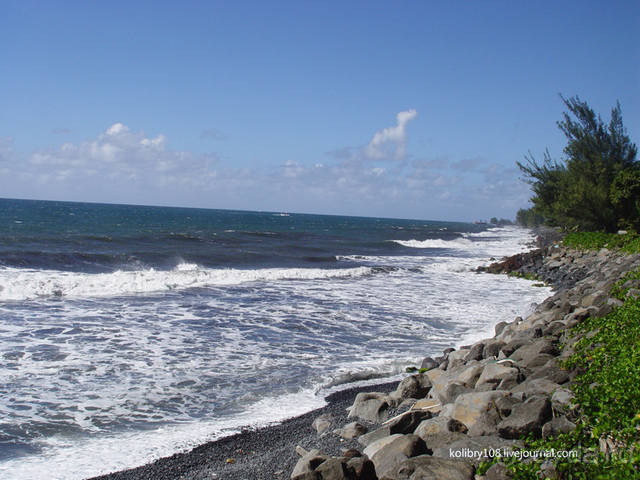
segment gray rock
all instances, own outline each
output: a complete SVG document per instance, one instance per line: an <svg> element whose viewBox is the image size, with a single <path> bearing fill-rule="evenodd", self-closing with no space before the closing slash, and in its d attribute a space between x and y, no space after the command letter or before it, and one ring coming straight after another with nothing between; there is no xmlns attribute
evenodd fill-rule
<svg viewBox="0 0 640 480"><path fill-rule="evenodd" d="M511 392L516 393L523 393L528 396L541 395L551 396L561 386L545 378L538 378L536 379L528 379L511 389Z"/></svg>
<svg viewBox="0 0 640 480"><path fill-rule="evenodd" d="M452 369L464 364L466 355L469 353L469 349L462 349L449 353L448 358L448 365L447 369Z"/></svg>
<svg viewBox="0 0 640 480"><path fill-rule="evenodd" d="M515 368L510 366L510 362L506 362L502 364L496 363L490 363L483 368L482 372L475 385L476 388L484 384L490 383L496 387L504 378L511 377L517 377L519 371Z"/></svg>
<svg viewBox="0 0 640 480"><path fill-rule="evenodd" d="M357 422L352 422L345 425L341 428L334 431L343 438L348 439L352 439L357 438L367 433L368 429L363 425Z"/></svg>
<svg viewBox="0 0 640 480"><path fill-rule="evenodd" d="M498 424L498 431L501 437L509 439L517 439L529 434L533 434L540 437L542 425L550 419L552 414L551 407L551 403L546 396L535 396L528 399L523 403L514 406L510 415Z"/></svg>
<svg viewBox="0 0 640 480"><path fill-rule="evenodd" d="M354 478L353 472L350 472L347 466L347 462L345 458L340 458L334 457L328 459L316 468L315 472L320 474L322 480L353 480Z"/></svg>
<svg viewBox="0 0 640 480"><path fill-rule="evenodd" d="M433 368L437 368L440 363L430 357L426 357L422 360L421 367L421 368L429 370Z"/></svg>
<svg viewBox="0 0 640 480"><path fill-rule="evenodd" d="M467 354L464 359L465 362L476 360L480 360L484 358L483 352L484 350L484 342L480 342L473 345Z"/></svg>
<svg viewBox="0 0 640 480"><path fill-rule="evenodd" d="M576 407L573 405L574 393L566 388L557 388L554 392L551 398L552 406L553 410L557 412L564 413L568 413Z"/></svg>
<svg viewBox="0 0 640 480"><path fill-rule="evenodd" d="M426 455L421 455L402 461L387 478L397 480L473 480L474 467L469 463L461 460L439 458Z"/></svg>
<svg viewBox="0 0 640 480"><path fill-rule="evenodd" d="M401 381L396 390L396 393L400 399L413 398L418 399L426 397L431 387L431 383L428 377L422 374L415 375L412 375L405 378Z"/></svg>
<svg viewBox="0 0 640 480"><path fill-rule="evenodd" d="M514 359L521 365L529 367L533 365L534 362L540 355L545 354L552 356L556 356L558 352L557 346L547 338L541 338L529 344L521 346L510 355L510 358ZM547 362L551 357L547 357L545 361L534 366L540 366Z"/></svg>
<svg viewBox="0 0 640 480"><path fill-rule="evenodd" d="M485 480L511 480L513 477L511 473L504 464L500 463L495 463L489 468L485 474Z"/></svg>
<svg viewBox="0 0 640 480"><path fill-rule="evenodd" d="M314 471L320 464L329 458L328 456L319 450L315 449L312 449L305 455L299 459L295 466L291 475L292 479L300 475Z"/></svg>
<svg viewBox="0 0 640 480"><path fill-rule="evenodd" d="M374 392L362 392L357 394L353 404L350 408L348 418L360 418L375 423L383 422L387 418L390 405L390 399L386 394Z"/></svg>
<svg viewBox="0 0 640 480"><path fill-rule="evenodd" d="M364 453L374 463L376 472L379 478L383 477L396 469L396 467L408 458L429 453L423 440L415 434L405 435L396 434L374 442L365 449Z"/></svg>
<svg viewBox="0 0 640 480"><path fill-rule="evenodd" d="M318 417L313 421L312 426L318 433L318 434L322 434L328 430L331 426L334 420L334 416L330 413L326 413Z"/></svg>
<svg viewBox="0 0 640 480"><path fill-rule="evenodd" d="M519 440L510 440L501 438L496 435L488 435L490 436L469 437L465 437L448 445L434 449L433 456L443 458L460 458L461 454L456 452L466 452L471 451L482 453L479 457L465 459L476 465L483 461L488 461L488 457L483 456L485 451L494 450L499 450L502 452L511 451L516 447L523 447L523 442Z"/></svg>
<svg viewBox="0 0 640 480"><path fill-rule="evenodd" d="M490 358L499 356L500 351L505 344L505 342L498 340L489 340L485 345L483 350L484 358Z"/></svg>
<svg viewBox="0 0 640 480"><path fill-rule="evenodd" d="M389 427L390 434L394 434L398 433L405 434L413 433L422 421L432 418L432 414L428 411L413 410L406 412L393 420L388 422L387 426Z"/></svg>
<svg viewBox="0 0 640 480"><path fill-rule="evenodd" d="M545 378L550 381L559 384L563 384L569 381L569 372L561 368L558 364L557 360L554 358L542 366L534 369L527 378L530 380L541 378Z"/></svg>
<svg viewBox="0 0 640 480"><path fill-rule="evenodd" d="M350 458L347 463L347 467L352 470L354 474L356 479L361 480L377 480L377 477L374 464L366 457Z"/></svg>
<svg viewBox="0 0 640 480"><path fill-rule="evenodd" d="M415 430L414 433L424 439L425 436L434 435L450 432L455 432L464 433L467 431L467 427L456 419L440 415L436 417L422 421Z"/></svg>
<svg viewBox="0 0 640 480"><path fill-rule="evenodd" d="M371 444L378 440L382 439L382 438L390 436L390 430L388 426L384 426L380 428L362 435L357 439L358 443L366 447Z"/></svg>
<svg viewBox="0 0 640 480"><path fill-rule="evenodd" d="M496 336L500 335L508 324L509 323L502 321L504 322L499 322L499 323L495 325L494 329L495 333L495 337Z"/></svg>
<svg viewBox="0 0 640 480"><path fill-rule="evenodd" d="M469 429L468 434L471 436L478 436L491 434L497 431L496 427L501 418L495 403L500 398L507 397L511 393L504 391L490 391L488 392L474 392L461 395L455 401L451 417L464 424Z"/></svg>
<svg viewBox="0 0 640 480"><path fill-rule="evenodd" d="M574 423L568 420L563 415L558 417L554 418L542 426L542 437L546 439L552 437L554 437L560 434L567 433L574 430L577 427Z"/></svg>

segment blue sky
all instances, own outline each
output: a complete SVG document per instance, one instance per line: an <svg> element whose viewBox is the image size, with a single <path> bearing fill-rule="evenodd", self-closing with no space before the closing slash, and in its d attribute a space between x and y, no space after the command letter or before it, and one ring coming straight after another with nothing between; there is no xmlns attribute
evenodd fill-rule
<svg viewBox="0 0 640 480"><path fill-rule="evenodd" d="M529 192L514 164L530 150L539 157L547 146L553 155L560 158L565 139L555 125L564 109L558 94L581 97L606 119L617 99L621 103L625 125L636 144L640 127L640 1L574 2L297 1L107 2L88 1L42 2L4 1L0 7L0 96L0 197L49 199L454 220L471 220L496 216L513 218L517 209L526 206Z"/></svg>

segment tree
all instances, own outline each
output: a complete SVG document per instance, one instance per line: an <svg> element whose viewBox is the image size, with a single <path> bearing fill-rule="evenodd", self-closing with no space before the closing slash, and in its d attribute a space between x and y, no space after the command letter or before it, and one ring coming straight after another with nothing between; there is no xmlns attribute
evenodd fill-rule
<svg viewBox="0 0 640 480"><path fill-rule="evenodd" d="M637 196L640 167L636 160L637 148L631 141L624 128L619 102L612 110L610 122L605 124L586 103L576 96L568 99L561 97L568 110L557 124L569 141L563 151L566 157L560 161L553 160L547 150L540 163L530 153L525 157L526 163L516 162L532 188L533 213L543 218L543 222L551 225L588 230L615 231L622 222L626 225L637 225L640 218L640 211L634 203Z"/></svg>

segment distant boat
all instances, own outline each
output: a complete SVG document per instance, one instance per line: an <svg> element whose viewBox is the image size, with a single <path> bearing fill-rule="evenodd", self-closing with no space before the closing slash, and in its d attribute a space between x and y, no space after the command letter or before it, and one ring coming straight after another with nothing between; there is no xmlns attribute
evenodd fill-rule
<svg viewBox="0 0 640 480"><path fill-rule="evenodd" d="M288 213L278 213L274 214L274 216L288 217L291 215Z"/></svg>
<svg viewBox="0 0 640 480"><path fill-rule="evenodd" d="M483 221L482 221L477 220L473 222L474 224L479 225L487 225L487 222Z"/></svg>

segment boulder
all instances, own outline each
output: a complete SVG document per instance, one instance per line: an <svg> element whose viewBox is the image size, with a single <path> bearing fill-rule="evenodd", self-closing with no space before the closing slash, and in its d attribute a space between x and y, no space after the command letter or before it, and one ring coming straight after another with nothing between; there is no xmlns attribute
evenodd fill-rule
<svg viewBox="0 0 640 480"><path fill-rule="evenodd" d="M411 410L400 415L392 420L388 421L386 425L389 427L390 434L394 434L399 433L403 434L414 433L415 430L423 421L431 418L432 414L428 411L416 410Z"/></svg>
<svg viewBox="0 0 640 480"><path fill-rule="evenodd" d="M505 419L498 424L498 432L501 437L509 439L516 439L530 434L540 437L542 425L548 421L552 416L551 403L548 397L544 396L533 396L521 404L514 405L511 414Z"/></svg>
<svg viewBox="0 0 640 480"><path fill-rule="evenodd" d="M429 370L438 367L438 365L442 362L438 362L434 359L430 357L426 357L422 360L421 365L421 367L419 368Z"/></svg>
<svg viewBox="0 0 640 480"><path fill-rule="evenodd" d="M455 376L455 382L470 388L474 387L485 366L483 363L478 363L473 361L463 366L456 369ZM455 375L452 371L451 376Z"/></svg>
<svg viewBox="0 0 640 480"><path fill-rule="evenodd" d="M396 467L387 478L397 480L473 480L474 476L474 468L470 463L460 460L439 458L426 455L421 455L404 460Z"/></svg>
<svg viewBox="0 0 640 480"><path fill-rule="evenodd" d="M358 443L366 447L380 439L390 436L390 428L386 425L375 430L362 435L357 438Z"/></svg>
<svg viewBox="0 0 640 480"><path fill-rule="evenodd" d="M374 464L377 476L380 478L395 470L398 465L408 458L430 453L427 449L426 445L422 439L416 435L405 435L395 434L377 441L371 444L364 450L364 454L371 459Z"/></svg>
<svg viewBox="0 0 640 480"><path fill-rule="evenodd" d="M471 436L478 436L491 434L497 432L496 427L501 418L495 403L500 398L508 397L511 393L504 391L489 391L487 392L477 392L467 393L459 396L456 400L453 408L452 417L465 425L469 430L468 434Z"/></svg>
<svg viewBox="0 0 640 480"><path fill-rule="evenodd" d="M422 421L414 431L414 433L422 438L428 435L434 435L449 432L453 432L466 433L467 427L456 419L444 416L439 416Z"/></svg>
<svg viewBox="0 0 640 480"><path fill-rule="evenodd" d="M460 349L449 353L448 358L448 365L447 369L451 369L464 364L464 360L469 351L468 349Z"/></svg>
<svg viewBox="0 0 640 480"><path fill-rule="evenodd" d="M318 417L313 421L312 426L318 433L318 434L322 434L328 430L331 426L334 420L334 416L330 413L326 413Z"/></svg>
<svg viewBox="0 0 640 480"><path fill-rule="evenodd" d="M489 468L485 474L485 480L510 480L514 477L512 474L503 463L495 463Z"/></svg>
<svg viewBox="0 0 640 480"><path fill-rule="evenodd" d="M498 356L500 351L505 344L505 342L498 340L490 340L485 343L484 350L483 349L484 358L489 358L487 359L493 358Z"/></svg>
<svg viewBox="0 0 640 480"><path fill-rule="evenodd" d="M537 395L552 395L553 392L559 388L561 388L560 385L545 378L538 378L534 379L528 379L510 390L514 393L519 393L521 392L528 396Z"/></svg>
<svg viewBox="0 0 640 480"><path fill-rule="evenodd" d="M537 367L526 377L530 380L533 380L541 378L545 378L550 381L559 384L563 384L569 381L569 372L561 368L558 363L555 357L541 367Z"/></svg>
<svg viewBox="0 0 640 480"><path fill-rule="evenodd" d="M548 439L546 438L554 437L560 434L567 433L572 431L576 428L576 424L570 421L564 416L560 416L555 418L554 418L543 425L541 430L543 438Z"/></svg>
<svg viewBox="0 0 640 480"><path fill-rule="evenodd" d="M504 378L511 377L517 378L518 374L518 369L510 366L509 361L504 363L491 363L485 366L475 385L476 388L487 383L497 386Z"/></svg>
<svg viewBox="0 0 640 480"><path fill-rule="evenodd" d="M510 355L510 357L518 362L518 364L527 367L544 365L551 357L558 354L558 350L555 344L547 338L541 338L529 344L521 346ZM541 364L538 357L545 354L548 355ZM534 365L535 361L539 362Z"/></svg>
<svg viewBox="0 0 640 480"><path fill-rule="evenodd" d="M423 410L428 411L435 415L439 413L442 409L442 405L438 399L421 399L416 401L411 408L413 410Z"/></svg>
<svg viewBox="0 0 640 480"><path fill-rule="evenodd" d="M475 360L480 360L484 358L483 351L484 353L484 346L485 346L483 342L480 342L473 345L464 358L464 362L469 362Z"/></svg>
<svg viewBox="0 0 640 480"><path fill-rule="evenodd" d="M557 388L554 392L551 398L552 407L555 412L563 413L567 413L575 408L573 404L574 394L573 392L566 388Z"/></svg>
<svg viewBox="0 0 640 480"><path fill-rule="evenodd" d="M348 469L346 458L340 458L334 457L328 459L316 468L315 472L319 474L322 480L355 480L355 476L353 472Z"/></svg>
<svg viewBox="0 0 640 480"><path fill-rule="evenodd" d="M366 457L358 457L356 458L352 458L347 461L347 466L354 474L356 479L361 480L378 480L375 470L374 464Z"/></svg>
<svg viewBox="0 0 640 480"><path fill-rule="evenodd" d="M312 472L322 463L329 458L328 456L319 450L315 449L312 449L299 459L295 466L291 475L292 480L293 479L298 476L307 473Z"/></svg>
<svg viewBox="0 0 640 480"><path fill-rule="evenodd" d="M357 422L352 422L345 425L341 428L334 431L337 434L343 438L348 439L353 439L361 436L367 433L368 429L363 425Z"/></svg>
<svg viewBox="0 0 640 480"><path fill-rule="evenodd" d="M519 448L523 446L523 442L519 440L507 440L495 435L488 435L490 436L466 437L442 447L433 450L433 456L443 458L462 458L476 465L484 461L490 460L488 454L492 450L499 450L501 453L511 451L517 447Z"/></svg>
<svg viewBox="0 0 640 480"><path fill-rule="evenodd" d="M374 423L378 423L386 420L391 402L387 394L375 392L359 392L356 397L353 404L349 410L348 418L360 418Z"/></svg>
<svg viewBox="0 0 640 480"><path fill-rule="evenodd" d="M431 387L431 383L426 375L420 374L412 375L405 378L401 381L396 390L397 396L402 399L411 398L420 399L426 397Z"/></svg>

